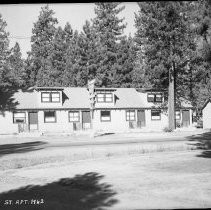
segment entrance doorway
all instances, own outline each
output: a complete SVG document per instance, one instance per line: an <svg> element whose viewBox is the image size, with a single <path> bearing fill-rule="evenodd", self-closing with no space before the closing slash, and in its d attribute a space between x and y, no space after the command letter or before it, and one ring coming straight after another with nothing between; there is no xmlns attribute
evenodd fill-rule
<svg viewBox="0 0 211 210"><path fill-rule="evenodd" d="M145 127L146 123L145 118L145 110L138 110L137 113L137 127L140 128Z"/></svg>
<svg viewBox="0 0 211 210"><path fill-rule="evenodd" d="M188 127L190 124L190 114L189 110L182 110L182 127Z"/></svg>
<svg viewBox="0 0 211 210"><path fill-rule="evenodd" d="M91 128L91 120L90 111L82 111L82 127L85 131L86 130Z"/></svg>
<svg viewBox="0 0 211 210"><path fill-rule="evenodd" d="M38 112L29 112L29 130L31 131L38 130Z"/></svg>

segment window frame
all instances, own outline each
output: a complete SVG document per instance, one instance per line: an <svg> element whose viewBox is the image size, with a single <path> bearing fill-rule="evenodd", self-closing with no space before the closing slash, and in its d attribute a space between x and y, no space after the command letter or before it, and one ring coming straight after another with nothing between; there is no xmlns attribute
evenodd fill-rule
<svg viewBox="0 0 211 210"><path fill-rule="evenodd" d="M44 123L56 123L57 122L57 118L56 111L50 111L52 110L48 111L44 111ZM54 118L55 116L55 121L53 121L47 122L46 119L45 113L47 112L54 112L55 113L54 116L55 114Z"/></svg>
<svg viewBox="0 0 211 210"><path fill-rule="evenodd" d="M26 112L13 112L13 124L15 124L24 123L25 125L26 121ZM16 115L14 114L18 114L16 113L21 113L25 115L25 117L20 117L24 119L24 122L15 122L15 118L18 118L14 116Z"/></svg>
<svg viewBox="0 0 211 210"><path fill-rule="evenodd" d="M101 110L100 113L100 118L101 122L110 122L111 120L111 111L109 110ZM109 119L107 120L103 120L102 117L102 112L109 112Z"/></svg>
<svg viewBox="0 0 211 210"><path fill-rule="evenodd" d="M113 93L109 92L97 92L97 97L96 96L97 100L96 99L97 103L113 103ZM100 97L100 98L104 100L100 101L99 100L99 96L98 95L100 95L101 94L104 96ZM110 98L112 100L110 101L106 101L106 98ZM110 95L110 97L106 97L107 94L107 96Z"/></svg>
<svg viewBox="0 0 211 210"><path fill-rule="evenodd" d="M181 120L181 111L180 110L176 110L175 113L175 120ZM179 113L179 119L177 119L177 113Z"/></svg>
<svg viewBox="0 0 211 210"><path fill-rule="evenodd" d="M155 101L155 94L151 93L147 93L147 102L152 103ZM149 97L149 95L153 95L153 99L153 101L150 101L149 98L152 98L152 97Z"/></svg>
<svg viewBox="0 0 211 210"><path fill-rule="evenodd" d="M151 120L153 121L157 121L161 120L161 110L151 110ZM159 114L159 119L153 119L152 116L153 118L152 113L155 112L159 112L160 116Z"/></svg>
<svg viewBox="0 0 211 210"><path fill-rule="evenodd" d="M135 110L126 110L126 121L131 121L132 123L132 121L136 121L136 115ZM133 112L134 112L134 119L132 120L131 119L130 113ZM129 120L128 117L127 112L128 114L129 112Z"/></svg>
<svg viewBox="0 0 211 210"><path fill-rule="evenodd" d="M73 123L78 122L80 122L80 112L78 111L69 111L68 114L68 118L69 122ZM70 113L78 113L78 120L76 121L71 121L70 118ZM74 118L74 117L73 116L73 118Z"/></svg>
<svg viewBox="0 0 211 210"><path fill-rule="evenodd" d="M163 98L163 94L161 93L157 93L156 95L155 93L155 98L154 99L156 103L162 103L163 99L161 98ZM162 96L159 98L162 100L157 100L157 95L158 95Z"/></svg>
<svg viewBox="0 0 211 210"><path fill-rule="evenodd" d="M161 93L147 93L147 102L152 103L162 103L163 101L163 94ZM153 95L153 101L150 101L149 99L149 95ZM156 96L158 95L162 96L161 97L160 96L161 100L157 100L158 97Z"/></svg>
<svg viewBox="0 0 211 210"><path fill-rule="evenodd" d="M47 92L41 92L41 102L44 103L60 103L61 101L61 95L59 91L53 91L49 92L45 91ZM57 94L60 96L56 98L59 98L59 101L54 101L52 100L52 96L53 94ZM43 97L43 94L49 94L49 101L43 101L43 98L47 98L48 97Z"/></svg>

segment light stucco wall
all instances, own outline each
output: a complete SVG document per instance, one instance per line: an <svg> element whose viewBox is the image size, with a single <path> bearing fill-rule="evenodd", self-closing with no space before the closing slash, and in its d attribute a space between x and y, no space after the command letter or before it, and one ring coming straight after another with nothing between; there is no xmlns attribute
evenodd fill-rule
<svg viewBox="0 0 211 210"><path fill-rule="evenodd" d="M130 130L128 121L126 121L126 110L110 110L111 112L111 121L107 122L101 122L100 115L100 110L95 110L94 112L94 116L93 125L95 130L100 130L109 132L122 131L126 131ZM161 113L161 120L151 120L151 110L145 110L145 113L146 125L144 128L152 130L161 130L168 125L168 116L163 113ZM136 117L135 121L137 124L137 110L135 110L135 113Z"/></svg>
<svg viewBox="0 0 211 210"><path fill-rule="evenodd" d="M99 113L102 111L98 110L96 110L94 111L93 128L96 130L101 130L110 132L121 131L128 130L129 128L129 123L130 122L126 121L126 115L125 110L111 110L111 121L105 122L101 122L101 117L100 119L101 114Z"/></svg>
<svg viewBox="0 0 211 210"><path fill-rule="evenodd" d="M121 132L130 130L128 121L126 121L126 110L121 110L117 109L115 110L111 110L111 121L107 122L101 122L100 115L100 110L94 110L93 128L96 130L100 130L110 132ZM38 130L41 132L73 132L73 123L69 122L68 115L68 110L56 110L56 123L44 123L44 111L38 111ZM168 126L168 117L166 112L164 111L161 112L161 120L151 120L151 110L146 108L145 113L146 126L144 128L151 130L161 130ZM13 133L18 133L18 124L13 124L13 113L8 111L3 113L5 114L0 114L0 134ZM203 111L204 128L211 128L211 102ZM26 122L25 127L28 128L28 112L26 112ZM80 115L80 129L82 122L82 113L83 112L79 111ZM192 125L192 110L190 110L190 125ZM135 122L137 125L137 110L135 110Z"/></svg>
<svg viewBox="0 0 211 210"><path fill-rule="evenodd" d="M205 108L203 110L203 127L204 129L208 129L211 128L211 103L209 102Z"/></svg>
<svg viewBox="0 0 211 210"><path fill-rule="evenodd" d="M151 117L151 110L145 110L146 122L146 128L152 130L161 130L168 126L168 116L166 112L165 111L161 111L161 119L159 120L152 120Z"/></svg>
<svg viewBox="0 0 211 210"><path fill-rule="evenodd" d="M18 124L14 124L13 121L13 113L8 111L4 111L6 112L0 114L0 134L7 134L18 133Z"/></svg>
<svg viewBox="0 0 211 210"><path fill-rule="evenodd" d="M55 123L51 122L45 123L44 120L44 111L39 111L38 114L38 128L40 132L72 132L73 130L73 123L71 122L69 122L68 115L68 111L64 110L56 110L56 121ZM80 116L80 120L81 122L81 118ZM81 111L80 114L81 116Z"/></svg>

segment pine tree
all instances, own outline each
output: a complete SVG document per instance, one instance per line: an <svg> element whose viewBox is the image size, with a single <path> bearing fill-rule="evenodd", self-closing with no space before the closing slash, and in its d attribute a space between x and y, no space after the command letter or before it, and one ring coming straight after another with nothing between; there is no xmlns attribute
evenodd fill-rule
<svg viewBox="0 0 211 210"><path fill-rule="evenodd" d="M9 74L10 69L9 60L10 51L9 46L9 40L8 38L9 34L6 30L7 23L5 22L0 13L0 90L4 89L11 86L11 84L9 80L10 75Z"/></svg>
<svg viewBox="0 0 211 210"><path fill-rule="evenodd" d="M126 26L127 25L123 23L124 19L118 17L119 13L125 8L123 7L118 7L120 3L115 2L109 3L103 2L105 3L96 3L95 12L96 16L93 20L93 25L99 40L97 49L98 51L98 55L97 59L99 62L99 66L97 70L97 79L96 86L109 87L114 83L114 75L116 71L118 60L117 62L117 57L118 43L123 37L123 31Z"/></svg>
<svg viewBox="0 0 211 210"><path fill-rule="evenodd" d="M41 10L40 14L36 23L34 23L34 28L32 29L31 46L31 52L29 52L30 62L31 60L32 64L30 71L30 75L31 85L46 86L51 85L51 81L49 80L49 76L51 72L50 55L53 49L53 41L56 29L55 25L58 23L57 19L53 17L54 13L53 10L49 9L48 5L46 6L41 8Z"/></svg>
<svg viewBox="0 0 211 210"><path fill-rule="evenodd" d="M76 29L73 33L73 35L68 47L66 54L66 63L65 68L62 79L64 87L65 86L77 86L77 76L79 68L77 63L78 59L78 53L79 49L78 42L79 38L79 34L77 30Z"/></svg>
<svg viewBox="0 0 211 210"><path fill-rule="evenodd" d="M22 58L22 54L21 53L19 44L16 42L15 46L13 47L11 51L11 55L9 56L10 68L10 80L14 88L15 87L23 87L27 84L25 84L26 76L24 62Z"/></svg>
<svg viewBox="0 0 211 210"><path fill-rule="evenodd" d="M193 3L195 7L195 9L192 15L192 19L194 20L197 36L198 46L198 56L202 59L201 64L197 70L201 73L197 76L198 80L195 86L194 93L196 97L196 106L200 109L208 98L211 98L211 2L208 0L200 0L198 1Z"/></svg>
<svg viewBox="0 0 211 210"><path fill-rule="evenodd" d="M127 37L129 38L126 37L122 39L118 45L117 56L117 64L115 69L116 69L114 76L113 83L112 85L115 87L131 87L133 82L133 72L135 63L134 62L136 54L135 49L134 42L131 36Z"/></svg>
<svg viewBox="0 0 211 210"><path fill-rule="evenodd" d="M147 78L153 86L158 88L162 87L166 88L169 87L169 128L175 129L174 108L175 83L176 85L178 76L183 73L189 59L189 52L190 46L186 45L193 43L189 41L189 25L187 13L190 8L190 4L186 2L143 2L139 3L140 11L138 15L136 15L136 25L137 29L136 38L137 45L141 46L143 47L144 61L146 69L146 74Z"/></svg>

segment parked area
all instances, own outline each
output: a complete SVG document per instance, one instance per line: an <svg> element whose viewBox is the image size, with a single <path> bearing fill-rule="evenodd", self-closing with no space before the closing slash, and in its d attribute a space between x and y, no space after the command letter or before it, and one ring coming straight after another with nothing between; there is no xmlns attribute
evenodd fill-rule
<svg viewBox="0 0 211 210"><path fill-rule="evenodd" d="M211 176L211 153L210 148L211 132L202 132L191 136L191 132L185 134L181 132L179 135L174 133L174 137L167 136L163 138L157 134L157 138L147 137L140 139L140 135L128 134L109 135L99 136L88 145L83 145L79 143L86 141L78 136L78 143L70 144L67 136L61 137L60 141L65 140L63 144L55 140L58 136L38 137L25 137L25 139L34 139L24 143L9 143L0 145L0 196L1 204L6 210L13 207L10 205L6 206L1 202L7 199L15 200L22 199L28 200L32 199L43 200L45 201L39 205L47 209L97 209L101 208L110 209L167 208L206 208L210 207L211 185L210 174ZM30 209L35 206L22 204L19 209ZM54 143L49 143L51 139L55 139Z"/></svg>

